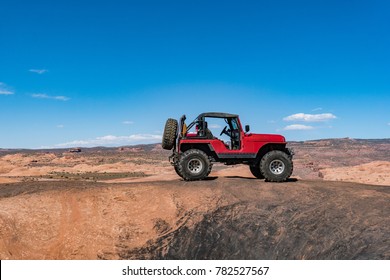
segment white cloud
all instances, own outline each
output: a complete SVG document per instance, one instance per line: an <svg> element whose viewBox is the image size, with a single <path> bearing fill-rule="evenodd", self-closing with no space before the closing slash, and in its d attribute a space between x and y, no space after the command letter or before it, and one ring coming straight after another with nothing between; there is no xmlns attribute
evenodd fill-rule
<svg viewBox="0 0 390 280"><path fill-rule="evenodd" d="M71 99L70 98L65 96L50 96L46 94L36 93L38 94L34 94L30 95L34 98L43 99L51 99L63 101L67 101Z"/></svg>
<svg viewBox="0 0 390 280"><path fill-rule="evenodd" d="M76 140L64 143L54 145L54 148L58 148L81 147L85 147L108 146L132 145L139 144L149 144L154 143L161 142L162 137L161 135L147 134L133 134L135 135L123 136L119 136L109 135L98 137L94 139L82 140Z"/></svg>
<svg viewBox="0 0 390 280"><path fill-rule="evenodd" d="M46 69L29 69L29 73L30 72L38 74L43 74L49 71Z"/></svg>
<svg viewBox="0 0 390 280"><path fill-rule="evenodd" d="M337 118L336 116L330 113L318 114L311 114L297 113L283 118L284 121L294 121L313 122L322 122Z"/></svg>
<svg viewBox="0 0 390 280"><path fill-rule="evenodd" d="M283 130L310 130L314 129L314 127L305 125L297 124L294 124L286 126Z"/></svg>
<svg viewBox="0 0 390 280"><path fill-rule="evenodd" d="M320 111L324 109L320 107L312 109L312 111Z"/></svg>
<svg viewBox="0 0 390 280"><path fill-rule="evenodd" d="M0 95L10 95L14 94L14 91L9 88L5 83L0 82Z"/></svg>
<svg viewBox="0 0 390 280"><path fill-rule="evenodd" d="M60 124L55 127L59 128L64 128L64 125L62 124Z"/></svg>
<svg viewBox="0 0 390 280"><path fill-rule="evenodd" d="M390 122L388 124L390 127Z"/></svg>
<svg viewBox="0 0 390 280"><path fill-rule="evenodd" d="M207 127L211 129L217 129L221 128L221 126L217 124L211 124Z"/></svg>
<svg viewBox="0 0 390 280"><path fill-rule="evenodd" d="M132 121L123 121L122 124L129 125L134 124L134 122Z"/></svg>
<svg viewBox="0 0 390 280"><path fill-rule="evenodd" d="M0 89L0 95L11 95L15 93L13 92L8 90Z"/></svg>

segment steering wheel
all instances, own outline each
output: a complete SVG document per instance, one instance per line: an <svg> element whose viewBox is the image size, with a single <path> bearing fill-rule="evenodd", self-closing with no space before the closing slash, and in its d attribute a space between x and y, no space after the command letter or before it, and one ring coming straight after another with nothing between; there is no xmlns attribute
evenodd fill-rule
<svg viewBox="0 0 390 280"><path fill-rule="evenodd" d="M221 137L223 135L221 134L225 134L224 133L228 135L227 128L227 127L226 125L220 134Z"/></svg>

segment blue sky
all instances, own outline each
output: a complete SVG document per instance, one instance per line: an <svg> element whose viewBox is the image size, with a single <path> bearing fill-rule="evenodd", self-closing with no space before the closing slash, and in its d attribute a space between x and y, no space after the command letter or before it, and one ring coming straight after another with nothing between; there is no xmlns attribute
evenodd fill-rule
<svg viewBox="0 0 390 280"><path fill-rule="evenodd" d="M129 1L38 1L1 0L0 9L0 148L32 148L106 145L111 146L159 142L165 121L169 117L179 118L184 112L190 120L204 111L220 111L240 114L243 124L251 124L251 132L284 134L288 140L301 140L340 137L365 138L390 138L390 5L388 1L244 1L153 1L149 0Z"/></svg>

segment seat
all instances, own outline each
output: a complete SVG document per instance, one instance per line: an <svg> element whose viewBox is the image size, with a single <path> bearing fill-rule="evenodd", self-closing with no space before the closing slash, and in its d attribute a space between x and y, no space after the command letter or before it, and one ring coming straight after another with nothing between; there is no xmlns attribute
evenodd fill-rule
<svg viewBox="0 0 390 280"><path fill-rule="evenodd" d="M207 127L205 131L206 137L206 138L210 139L214 139L214 137L211 131L210 131Z"/></svg>

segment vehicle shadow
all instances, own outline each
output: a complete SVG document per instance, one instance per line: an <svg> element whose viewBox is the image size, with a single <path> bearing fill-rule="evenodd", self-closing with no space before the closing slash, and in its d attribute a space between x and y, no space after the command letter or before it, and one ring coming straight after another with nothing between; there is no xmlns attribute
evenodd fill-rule
<svg viewBox="0 0 390 280"><path fill-rule="evenodd" d="M220 178L237 179L254 180L265 181L262 179L258 179L254 177L235 176L234 176L223 176ZM200 180L203 181L213 181L219 178L219 176L210 176ZM296 182L299 180L296 178L288 178L285 182ZM183 178L182 180L184 181Z"/></svg>
<svg viewBox="0 0 390 280"><path fill-rule="evenodd" d="M210 176L203 179L205 181L211 181L215 180L219 178L218 176Z"/></svg>
<svg viewBox="0 0 390 280"><path fill-rule="evenodd" d="M239 179L254 180L261 180L263 179L258 179L254 177L250 177L236 176L226 176L225 178L235 179ZM289 178L284 182L296 182L299 180L296 178Z"/></svg>
<svg viewBox="0 0 390 280"><path fill-rule="evenodd" d="M296 178L289 178L285 181L288 182L296 182L299 180Z"/></svg>
<svg viewBox="0 0 390 280"><path fill-rule="evenodd" d="M225 178L236 179L243 179L254 180L258 180L257 178L253 177L236 176L235 176L225 176Z"/></svg>

